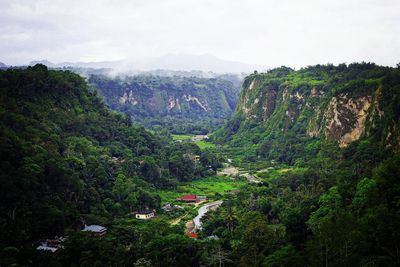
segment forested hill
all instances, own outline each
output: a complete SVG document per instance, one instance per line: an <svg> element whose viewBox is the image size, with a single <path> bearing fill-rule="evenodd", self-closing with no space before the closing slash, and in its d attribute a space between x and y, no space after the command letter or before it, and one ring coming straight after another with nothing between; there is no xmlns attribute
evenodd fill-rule
<svg viewBox="0 0 400 267"><path fill-rule="evenodd" d="M233 119L215 137L220 140L229 140L230 145L253 147L253 156L259 155L264 158L279 160L286 163L293 163L297 159L315 150L320 141L325 141L335 143L340 147L354 147L367 142L383 148L388 148L398 152L400 148L400 68L381 67L371 63L362 63L336 66L330 65L319 65L306 68L297 71L284 67L274 69L266 73L250 75L245 79Z"/></svg>
<svg viewBox="0 0 400 267"><path fill-rule="evenodd" d="M102 75L91 75L88 81L97 88L111 109L120 111L132 117L134 122L139 122L148 127L152 127L155 125L160 125L174 132L206 133L226 119L230 117L235 107L240 88L241 80L238 76L226 74L211 78L188 77L182 76L164 76L144 75L129 76L112 78Z"/></svg>
<svg viewBox="0 0 400 267"><path fill-rule="evenodd" d="M36 65L23 70L12 70L0 71L0 185L0 250L8 255L17 255L12 251L27 247L31 250L20 250L19 258L27 260L31 258L28 254L32 252L32 243L40 239L64 234L65 229L79 228L83 222L109 224L114 217L127 214L133 210L149 209L159 207L161 199L149 189L157 187L167 188L178 181L187 181L202 176L212 168L217 169L209 154L203 154L196 145L179 143L170 143L164 138L156 137L142 128L131 127L131 121L122 115L108 110L95 91L88 90L86 82L78 75L70 72L50 71L43 65ZM10 254L2 250L8 247L12 247ZM195 162L194 155L200 155L200 159Z"/></svg>
<svg viewBox="0 0 400 267"><path fill-rule="evenodd" d="M296 71L284 66L262 74L255 73L245 79L234 116L225 126L210 136L218 145L216 149L200 149L196 144L182 140L173 142L167 131L158 131L156 136L141 127L133 127L131 118L109 110L96 90L76 73L51 70L40 64L24 69L0 70L0 265L45 266L196 266L210 265L241 266L400 266L400 220L400 154L400 69L363 64L314 66ZM224 201L219 208L202 217L202 229L197 229L197 239L184 236L197 212L193 205L173 202L181 195L206 193L208 183L219 191L207 196ZM67 237L60 250L54 253L35 250L40 241L56 236ZM84 223L105 225L109 231L101 238L80 232ZM228 162L222 171L237 170L237 177L214 177L222 157L226 157ZM157 209L157 218L142 221L132 218L132 212ZM160 210L161 198L172 204L169 212ZM226 185L240 183L237 190ZM100 79L106 84L116 80Z"/></svg>
<svg viewBox="0 0 400 267"><path fill-rule="evenodd" d="M242 255L256 255L240 258L241 266L399 266L400 190L400 68L379 67L373 64L363 64L313 66L296 71L285 67L274 69L267 73L251 75L245 79L234 117L211 137L224 145L236 164L248 169L262 181L257 187L249 188L245 194L239 194L229 208L221 209L209 223L211 229L223 222L217 217L234 210L232 217L255 212L247 222L239 224L238 228L245 227L253 236L241 244ZM209 231L223 237L223 231Z"/></svg>

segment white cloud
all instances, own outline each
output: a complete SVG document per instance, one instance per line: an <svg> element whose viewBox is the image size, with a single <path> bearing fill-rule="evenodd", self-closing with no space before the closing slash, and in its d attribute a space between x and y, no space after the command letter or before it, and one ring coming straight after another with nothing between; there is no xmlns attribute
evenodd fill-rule
<svg viewBox="0 0 400 267"><path fill-rule="evenodd" d="M121 1L99 0L80 1L42 0L0 0L0 60L10 64L20 64L39 59L47 59L54 62L67 61L95 61L157 56L169 53L203 54L208 53L227 59L271 66L287 65L296 67L319 63L332 63L360 61L371 61L385 65L394 65L400 61L400 0L332 0L328 1L314 0L211 0L145 0Z"/></svg>

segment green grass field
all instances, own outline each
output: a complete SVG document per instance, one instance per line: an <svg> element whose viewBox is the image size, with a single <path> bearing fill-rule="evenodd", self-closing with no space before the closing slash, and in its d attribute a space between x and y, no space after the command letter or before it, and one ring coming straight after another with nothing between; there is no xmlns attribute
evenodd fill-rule
<svg viewBox="0 0 400 267"><path fill-rule="evenodd" d="M194 143L199 146L201 150L206 149L215 148L215 144L213 143L203 141L199 141Z"/></svg>
<svg viewBox="0 0 400 267"><path fill-rule="evenodd" d="M276 167L272 169L264 170L260 172L255 173L257 177L262 179L263 180L268 181L272 181L278 179L287 173L298 174L302 174L307 171L307 168L291 167L281 164L283 165L277 166Z"/></svg>
<svg viewBox="0 0 400 267"><path fill-rule="evenodd" d="M191 141L194 135L182 134L173 134L171 135L174 141ZM215 148L215 144L208 142L201 140L203 141L199 141L193 142L200 147L201 150L206 149Z"/></svg>
<svg viewBox="0 0 400 267"><path fill-rule="evenodd" d="M225 194L229 191L238 189L247 182L240 180L231 181L228 177L207 177L202 179L201 179L178 186L177 190L158 190L156 193L160 196L163 203L173 201L177 198L187 194L204 195L210 198L215 198L215 194Z"/></svg>
<svg viewBox="0 0 400 267"><path fill-rule="evenodd" d="M171 134L172 137L174 141L180 141L178 140L182 141L189 140L193 137L193 135L181 134Z"/></svg>

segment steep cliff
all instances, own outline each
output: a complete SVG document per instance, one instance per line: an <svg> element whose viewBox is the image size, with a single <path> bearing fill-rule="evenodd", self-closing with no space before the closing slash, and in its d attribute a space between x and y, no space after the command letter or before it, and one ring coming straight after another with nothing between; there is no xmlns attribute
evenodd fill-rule
<svg viewBox="0 0 400 267"><path fill-rule="evenodd" d="M256 146L258 155L267 154L279 146L284 147L290 141L289 150L297 145L310 143L317 139L334 142L339 146L343 148L358 140L365 139L372 139L377 143L397 151L400 147L399 121L400 115L400 69L376 66L375 64L364 63L347 65L342 64L338 66L329 65L323 66L319 65L295 71L285 67L278 68L262 74L252 74L245 79L237 104L234 118L220 131L216 135L216 139L228 141L235 145L240 146L244 144L242 140L251 140L252 145Z"/></svg>
<svg viewBox="0 0 400 267"><path fill-rule="evenodd" d="M110 78L106 76L92 75L89 80L99 91L107 103L111 108L125 113L129 115L136 121L144 121L149 118L162 120L164 117L178 119L178 121L196 120L200 121L204 119L226 119L233 113L238 96L241 82L239 77L226 75L221 77L211 78L188 77L176 76L167 77L148 75L142 75L120 78Z"/></svg>

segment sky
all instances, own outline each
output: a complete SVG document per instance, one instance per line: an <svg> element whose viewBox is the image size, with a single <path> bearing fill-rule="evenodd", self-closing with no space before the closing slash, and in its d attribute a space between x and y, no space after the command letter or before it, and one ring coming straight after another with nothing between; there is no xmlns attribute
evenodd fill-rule
<svg viewBox="0 0 400 267"><path fill-rule="evenodd" d="M274 67L284 65L297 68L308 65L329 63L338 64L364 61L393 66L400 62L400 0L128 0L124 1L120 0L0 0L0 61L12 65L25 64L33 60L46 59L53 62L74 61L100 61L157 57L167 54L211 54L223 59Z"/></svg>

